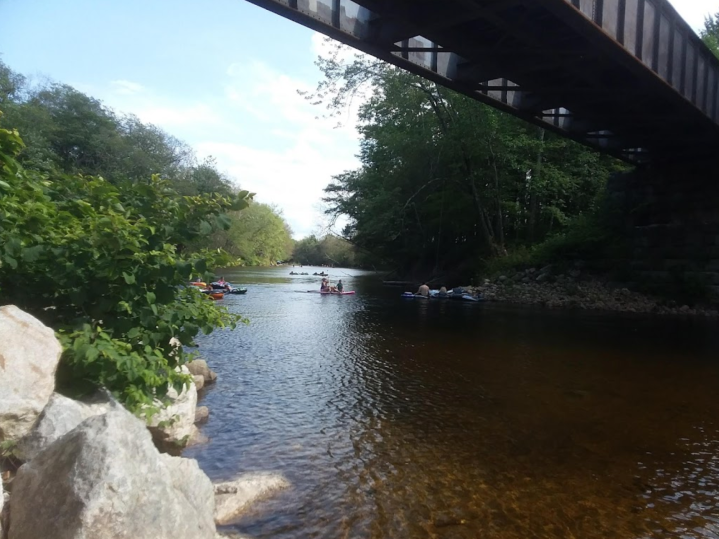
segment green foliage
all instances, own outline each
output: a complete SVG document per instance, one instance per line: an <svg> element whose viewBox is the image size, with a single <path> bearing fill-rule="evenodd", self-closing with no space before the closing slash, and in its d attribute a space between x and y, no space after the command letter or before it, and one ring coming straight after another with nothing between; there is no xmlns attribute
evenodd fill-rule
<svg viewBox="0 0 719 539"><path fill-rule="evenodd" d="M2 303L18 305L58 331L64 348L60 380L81 390L86 386L104 385L135 411L166 394L169 385L178 387L187 381L176 370L187 358L182 348L174 348L169 341L174 337L182 345L191 345L198 332L209 333L215 327L231 327L240 320L192 288L182 288L192 274L207 274L209 268L228 264L233 260L220 250L192 253L181 247L228 225L226 213L248 207L250 193L228 196L204 194L180 197L169 182L156 176L142 182L122 182L114 185L100 177L58 173L41 173L23 167L16 158L25 147L17 132L0 128L0 292Z"/></svg>
<svg viewBox="0 0 719 539"><path fill-rule="evenodd" d="M367 98L360 110L361 168L337 175L325 191L330 216L350 218L342 234L359 248L366 249L403 270L450 270L476 259L503 255L506 251L532 245L567 229L571 223L594 208L610 174L623 168L623 164L435 84L366 56L344 63L337 55L318 60L325 77L314 97L335 115L361 93Z"/></svg>
<svg viewBox="0 0 719 539"><path fill-rule="evenodd" d="M118 114L98 100L88 96L67 85L50 83L35 87L29 85L24 77L13 72L0 61L0 107L5 113L0 122L0 126L21 132L27 145L17 157L25 168L51 173L55 171L102 176L111 183L118 184L126 181L145 182L155 173L169 181L177 192L184 195L215 193L229 195L233 190L230 180L218 171L216 161L210 157L199 163L191 148L155 126L142 123L136 116Z"/></svg>
<svg viewBox="0 0 719 539"><path fill-rule="evenodd" d="M709 49L719 58L719 11L713 16L706 17L704 27L700 32L700 36Z"/></svg>
<svg viewBox="0 0 719 539"><path fill-rule="evenodd" d="M292 258L295 263L306 265L331 265L341 267L356 267L361 265L361 260L357 255L356 250L352 244L342 238L331 235L327 235L318 240L314 234L295 243Z"/></svg>
<svg viewBox="0 0 719 539"><path fill-rule="evenodd" d="M293 243L290 229L279 210L269 205L253 202L248 208L240 212L232 212L227 215L229 228L214 233L207 244L213 247L221 248L241 260L243 264L252 265L270 265L282 260L286 260L291 256Z"/></svg>
<svg viewBox="0 0 719 539"><path fill-rule="evenodd" d="M560 269L563 264L578 260L590 262L617 255L617 250L622 248L622 243L614 231L604 220L599 218L599 212L586 216L581 216L568 223L566 229L547 238L542 242L529 246L521 246L511 250L505 255L483 260L480 264L481 273L490 276L496 275L512 270L519 270L534 267L538 268L550 264Z"/></svg>

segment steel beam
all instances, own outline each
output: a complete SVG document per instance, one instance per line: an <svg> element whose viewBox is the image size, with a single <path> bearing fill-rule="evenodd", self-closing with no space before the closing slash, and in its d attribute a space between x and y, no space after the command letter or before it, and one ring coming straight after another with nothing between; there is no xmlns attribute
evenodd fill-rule
<svg viewBox="0 0 719 539"><path fill-rule="evenodd" d="M625 159L658 159L673 153L708 153L719 147L719 64L665 0L247 0L383 60L585 144Z"/></svg>

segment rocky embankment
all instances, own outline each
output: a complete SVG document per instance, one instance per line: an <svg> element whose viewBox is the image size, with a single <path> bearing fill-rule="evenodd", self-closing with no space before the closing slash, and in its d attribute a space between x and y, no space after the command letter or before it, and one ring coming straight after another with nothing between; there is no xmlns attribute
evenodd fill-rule
<svg viewBox="0 0 719 539"><path fill-rule="evenodd" d="M557 273L551 265L540 269L534 268L504 274L491 279L485 279L481 286L464 287L473 294L480 294L485 300L518 304L537 305L556 309L565 308L659 314L664 315L682 315L719 316L719 311L711 307L692 306L643 294L584 273L579 268Z"/></svg>
<svg viewBox="0 0 719 539"><path fill-rule="evenodd" d="M170 446L175 448L206 441L195 425L208 419L209 409L197 406L198 388L215 381L216 376L201 359L185 367L194 380L179 393L172 394L172 403L160 411L148 425L129 412L104 389L82 403L54 392L55 379L61 348L52 331L33 317L13 306L0 307L0 440L2 451L2 495L0 499L0 539L117 539L129 537L136 539L217 539L216 525L232 524L254 501L290 486L282 475L270 473L245 474L228 482L213 485L194 460L169 455L158 450Z"/></svg>

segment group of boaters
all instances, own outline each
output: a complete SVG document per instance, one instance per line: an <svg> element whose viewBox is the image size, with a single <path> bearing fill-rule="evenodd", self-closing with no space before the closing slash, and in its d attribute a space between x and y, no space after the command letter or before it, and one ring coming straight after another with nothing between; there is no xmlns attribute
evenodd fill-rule
<svg viewBox="0 0 719 539"><path fill-rule="evenodd" d="M338 281L336 286L331 286L327 277L322 279L321 285L320 292L327 293L343 293L343 284L341 279Z"/></svg>

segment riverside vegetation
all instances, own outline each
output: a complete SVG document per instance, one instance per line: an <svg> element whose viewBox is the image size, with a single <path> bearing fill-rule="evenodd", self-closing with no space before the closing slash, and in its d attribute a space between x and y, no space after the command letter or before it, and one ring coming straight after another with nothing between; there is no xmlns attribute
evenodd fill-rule
<svg viewBox="0 0 719 539"><path fill-rule="evenodd" d="M584 263L584 278L595 272L600 280L637 281L628 268L606 262L626 258L625 233L606 194L608 178L631 169L629 165L529 124L455 92L367 56L349 53L337 44L334 53L316 61L324 76L315 92L306 95L314 104L325 106L330 116L340 116L353 101L361 98L358 129L361 136L360 167L337 175L325 190L328 216L349 218L341 235L355 246L368 251L399 276L438 281L477 282L552 264L570 266L575 260ZM658 293L690 302L711 300L709 288L701 283L685 282L679 277L668 286L643 282L642 292ZM718 54L719 14L707 19L701 38Z"/></svg>
<svg viewBox="0 0 719 539"><path fill-rule="evenodd" d="M185 350L200 332L209 333L218 327L233 327L245 319L210 301L187 283L192 275L211 279L211 269L237 263L258 263L289 254L289 228L274 208L253 203L253 194L236 187L218 171L211 159L199 163L186 146L163 132L132 117L118 117L99 102L64 85L28 88L23 78L0 64L0 219L0 386L0 461L4 489L11 488L13 496L0 495L0 537L19 539L38 537L116 537L129 531L138 537L215 538L215 520L222 523L262 493L287 485L279 476L246 477L218 488L216 505L212 484L193 461L160 455L153 446L148 426L155 442L187 443L208 411L196 409L197 389L209 379L192 370L203 365ZM252 240L258 231L247 223L261 216L263 232L281 231ZM61 505L65 499L83 499L71 509Z"/></svg>

